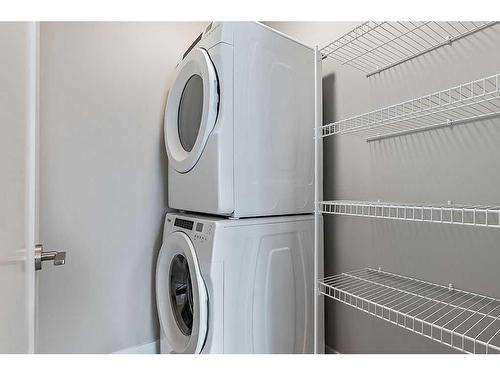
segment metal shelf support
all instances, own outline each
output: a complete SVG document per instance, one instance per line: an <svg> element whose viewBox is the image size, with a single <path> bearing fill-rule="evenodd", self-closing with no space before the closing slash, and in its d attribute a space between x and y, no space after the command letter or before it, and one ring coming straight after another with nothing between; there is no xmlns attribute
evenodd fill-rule
<svg viewBox="0 0 500 375"><path fill-rule="evenodd" d="M419 21L399 22L378 22L368 21L348 32L326 46L319 51L324 55L338 61L343 65L348 65L364 73L369 77L415 58L452 43L496 24L496 21L452 22Z"/></svg>
<svg viewBox="0 0 500 375"><path fill-rule="evenodd" d="M326 201L320 202L320 212L327 214L376 218L394 220L460 225L481 227L500 228L500 206L462 205L449 204L445 205L417 204L411 204L387 202L381 202L337 200L333 201Z"/></svg>
<svg viewBox="0 0 500 375"><path fill-rule="evenodd" d="M366 268L325 278L319 282L320 290L325 296L433 340L466 353L483 354L493 353L500 354L500 300L486 296L457 289L450 286L445 286L409 277L370 268Z"/></svg>
<svg viewBox="0 0 500 375"><path fill-rule="evenodd" d="M322 150L322 139L321 135L322 117L322 57L316 45L314 52L314 81L315 118L314 137L314 205L315 209L314 214L314 354L324 353L324 341L323 296L319 292L317 281L323 277L323 236L322 215L319 204L322 199L322 161L323 157Z"/></svg>
<svg viewBox="0 0 500 375"><path fill-rule="evenodd" d="M367 141L379 140L385 138L408 134L440 127L453 126L464 123L500 116L500 73L440 91L377 110L322 126L322 137L338 134L353 134L365 137Z"/></svg>

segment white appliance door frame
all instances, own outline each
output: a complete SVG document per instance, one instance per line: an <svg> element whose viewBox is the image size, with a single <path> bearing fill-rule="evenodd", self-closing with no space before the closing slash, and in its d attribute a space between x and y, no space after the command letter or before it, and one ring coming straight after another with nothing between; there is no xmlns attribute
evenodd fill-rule
<svg viewBox="0 0 500 375"><path fill-rule="evenodd" d="M180 63L176 72L176 78L169 93L165 110L164 127L165 144L170 164L180 173L185 173L192 169L200 158L209 136L214 127L217 118L219 97L217 74L208 53L203 48L194 48ZM202 82L202 93L193 93L198 100L202 98L202 106L195 141L189 140L188 150L180 135L180 127L179 119L183 101L189 94L186 90L189 84L193 82L193 77ZM197 124L198 120L195 116L192 120ZM199 108L194 110L199 111Z"/></svg>
<svg viewBox="0 0 500 375"><path fill-rule="evenodd" d="M180 230L170 234L164 241L159 253L156 274L156 293L159 321L169 346L175 353L196 354L201 353L206 339L208 328L208 294L200 270L194 246L188 236ZM190 281L188 287L192 292L192 320L191 331L187 334L182 331L175 315L171 294L171 276L172 264L178 255L186 260L189 271Z"/></svg>
<svg viewBox="0 0 500 375"><path fill-rule="evenodd" d="M2 173L2 182L0 186L0 262L0 353L35 353L35 285L34 248L36 237L36 177L38 82L38 46L39 24L34 22L0 23L0 47L3 53L0 59L0 79L5 89L0 95L0 101L4 104L0 108L0 167Z"/></svg>

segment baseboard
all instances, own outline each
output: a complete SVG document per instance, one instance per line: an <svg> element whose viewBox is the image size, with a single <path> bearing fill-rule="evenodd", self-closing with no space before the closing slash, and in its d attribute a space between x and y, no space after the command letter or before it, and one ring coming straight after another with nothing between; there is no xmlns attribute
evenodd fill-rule
<svg viewBox="0 0 500 375"><path fill-rule="evenodd" d="M325 354L340 354L340 353L331 347L327 345L325 345Z"/></svg>
<svg viewBox="0 0 500 375"><path fill-rule="evenodd" d="M123 349L112 353L113 354L158 354L159 352L159 340L156 340L156 341Z"/></svg>
<svg viewBox="0 0 500 375"><path fill-rule="evenodd" d="M113 354L159 354L159 340L149 343L144 344L126 348L120 350L112 353ZM331 347L325 344L325 354L341 354Z"/></svg>

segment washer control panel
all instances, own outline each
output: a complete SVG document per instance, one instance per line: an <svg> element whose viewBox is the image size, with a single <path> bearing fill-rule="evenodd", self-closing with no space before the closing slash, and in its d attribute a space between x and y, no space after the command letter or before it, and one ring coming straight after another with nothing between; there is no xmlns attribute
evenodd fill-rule
<svg viewBox="0 0 500 375"><path fill-rule="evenodd" d="M213 228L214 224L212 223L205 222L201 220L193 220L178 218L174 218L174 227L181 228L190 236L193 240L203 242L211 238L213 232Z"/></svg>

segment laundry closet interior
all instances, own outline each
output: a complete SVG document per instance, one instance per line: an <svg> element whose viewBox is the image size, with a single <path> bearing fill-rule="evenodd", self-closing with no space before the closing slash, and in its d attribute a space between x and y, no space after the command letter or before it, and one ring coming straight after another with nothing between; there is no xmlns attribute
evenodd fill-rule
<svg viewBox="0 0 500 375"><path fill-rule="evenodd" d="M26 32L35 35L38 97L35 240L46 249L66 250L65 265L56 268L46 262L36 276L36 314L34 353L417 353L500 353L500 251L500 175L498 171L500 156L500 23L487 21L439 22L367 22L271 22L37 23L33 30L20 23L0 26L2 48L12 48L7 41ZM0 352L19 351L0 337Z"/></svg>

